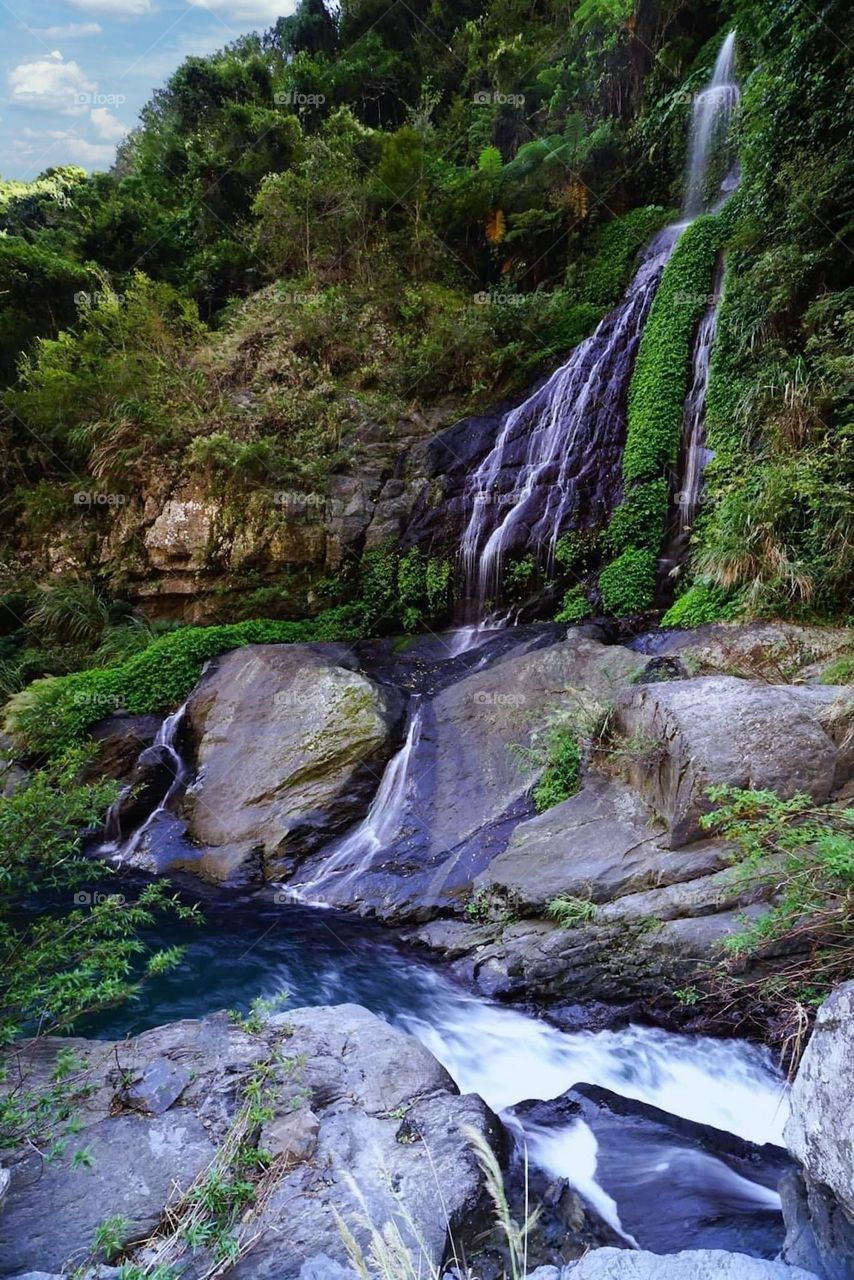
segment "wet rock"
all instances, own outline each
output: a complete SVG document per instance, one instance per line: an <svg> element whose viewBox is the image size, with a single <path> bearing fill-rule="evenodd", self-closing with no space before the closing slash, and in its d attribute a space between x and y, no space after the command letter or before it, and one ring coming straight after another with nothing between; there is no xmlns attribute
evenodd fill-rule
<svg viewBox="0 0 854 1280"><path fill-rule="evenodd" d="M849 1280L854 1273L854 981L840 986L819 1010L811 1040L805 1051L791 1093L791 1112L785 1133L787 1146L803 1168L784 1188L784 1207L788 1230L784 1257L793 1262L813 1267L824 1280Z"/></svg>
<svg viewBox="0 0 854 1280"><path fill-rule="evenodd" d="M555 1174L554 1160L564 1167L566 1144L580 1125L585 1125L595 1140L595 1177L597 1186L614 1202L621 1230L641 1247L662 1254L676 1250L687 1238L699 1248L732 1250L770 1259L778 1255L785 1235L776 1184L791 1165L784 1149L770 1145L760 1146L713 1127L678 1118L654 1106L593 1086L581 1083L554 1100L521 1103L512 1111L526 1131L532 1158ZM657 1211L664 1198L668 1207L666 1215Z"/></svg>
<svg viewBox="0 0 854 1280"><path fill-rule="evenodd" d="M638 745L625 766L629 780L667 826L671 848L702 838L701 816L713 807L706 790L715 784L775 790L785 797L803 790L819 801L826 800L851 777L854 766L854 746L846 738L854 703L843 691L820 687L794 687L756 683L724 675L628 689L616 700L615 721L620 732Z"/></svg>
<svg viewBox="0 0 854 1280"><path fill-rule="evenodd" d="M392 733L401 713L400 695L378 685L354 669L354 659L344 646L258 645L235 650L218 659L191 697L186 718L194 745L199 774L183 801L191 835L207 849L193 868L215 879L232 880L243 874L254 853L260 852L267 878L275 878L294 868L292 862L361 814L377 785L392 744Z"/></svg>
<svg viewBox="0 0 854 1280"><path fill-rule="evenodd" d="M561 703L580 697L608 701L624 680L641 666L636 656L617 646L607 646L580 632L572 631L561 642L504 654L486 668L477 670L442 689L423 709L423 722L410 767L410 785L396 834L389 839L383 857L373 859L370 870L360 872L356 896L351 882L344 887L341 904L352 905L355 896L362 907L392 921L423 918L468 893L476 876L504 847L516 821L530 813L529 792L542 772L526 762L514 748L528 746L533 731L542 729ZM324 887L324 898L336 903L334 883Z"/></svg>
<svg viewBox="0 0 854 1280"><path fill-rule="evenodd" d="M133 715L117 713L99 721L90 731L91 738L98 744L97 755L85 772L86 778L105 777L123 781L131 774L142 751L151 746L161 725L161 717L154 715Z"/></svg>
<svg viewBox="0 0 854 1280"><path fill-rule="evenodd" d="M692 1250L664 1256L653 1253L607 1248L595 1250L578 1262L562 1269L561 1280L816 1280L810 1273L783 1263L719 1250Z"/></svg>
<svg viewBox="0 0 854 1280"><path fill-rule="evenodd" d="M175 759L165 746L148 746L138 757L129 775L126 785L111 808L108 816L107 827L107 838L124 838L137 828L153 811L166 795L175 778Z"/></svg>
<svg viewBox="0 0 854 1280"><path fill-rule="evenodd" d="M15 758L15 749L12 741L7 735L0 733L0 797L6 798L12 795L29 777L28 772L17 764Z"/></svg>
<svg viewBox="0 0 854 1280"><path fill-rule="evenodd" d="M128 1085L122 1092L122 1101L132 1109L154 1115L159 1115L168 1110L178 1099L192 1078L190 1072L184 1067L165 1058L160 1058L151 1063L139 1078Z"/></svg>

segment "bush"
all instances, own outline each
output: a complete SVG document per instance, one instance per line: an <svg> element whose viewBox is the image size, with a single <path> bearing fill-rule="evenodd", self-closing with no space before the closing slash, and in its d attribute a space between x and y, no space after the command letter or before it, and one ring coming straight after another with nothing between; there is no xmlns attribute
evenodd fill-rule
<svg viewBox="0 0 854 1280"><path fill-rule="evenodd" d="M731 594L702 582L698 582L691 585L682 595L678 597L667 611L661 621L662 627L695 627L714 622L734 619L739 613L738 601Z"/></svg>
<svg viewBox="0 0 854 1280"><path fill-rule="evenodd" d="M566 591L559 611L555 617L555 621L561 623L575 623L591 615L592 609L583 586L576 586Z"/></svg>
<svg viewBox="0 0 854 1280"><path fill-rule="evenodd" d="M107 667L40 679L10 699L4 724L20 750L54 756L81 740L90 725L119 707L133 714L161 711L182 701L198 681L205 661L228 650L248 644L283 643L352 639L362 634L363 615L357 606L340 606L311 621L294 622L261 620L211 627L186 627L161 637L123 662Z"/></svg>
<svg viewBox="0 0 854 1280"><path fill-rule="evenodd" d="M599 578L599 588L606 611L616 616L623 616L641 612L651 607L655 598L657 567L657 555L653 550L630 548L603 570Z"/></svg>

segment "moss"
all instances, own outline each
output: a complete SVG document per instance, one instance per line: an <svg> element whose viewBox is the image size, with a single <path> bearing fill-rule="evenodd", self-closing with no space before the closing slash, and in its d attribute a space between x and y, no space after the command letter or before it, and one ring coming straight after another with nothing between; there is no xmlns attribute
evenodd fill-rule
<svg viewBox="0 0 854 1280"><path fill-rule="evenodd" d="M637 208L602 225L593 234L587 251L579 264L571 269L572 283L577 294L589 304L606 309L613 305L629 281L639 252L672 215L662 206L652 205Z"/></svg>
<svg viewBox="0 0 854 1280"><path fill-rule="evenodd" d="M197 683L205 661L231 649L249 644L306 642L351 639L361 634L362 615L357 607L343 607L325 612L313 621L293 622L262 620L213 627L187 627L158 638L141 652L117 665L38 680L10 700L4 725L20 750L54 756L82 739L90 725L119 708L134 714L161 711L182 701Z"/></svg>
<svg viewBox="0 0 854 1280"><path fill-rule="evenodd" d="M739 602L730 593L698 581L681 594L663 616L661 625L665 627L693 627L724 620L730 620L737 616L739 611Z"/></svg>
<svg viewBox="0 0 854 1280"><path fill-rule="evenodd" d="M623 501L615 510L608 528L603 535L603 545L613 553L618 553L628 548L648 545L651 533L657 547L660 542L667 516L669 501L669 485L665 476L636 485L628 491Z"/></svg>
<svg viewBox="0 0 854 1280"><path fill-rule="evenodd" d="M575 623L591 615L592 608L586 595L585 588L579 585L570 589L565 593L560 610L555 617L555 621L561 623Z"/></svg>
<svg viewBox="0 0 854 1280"><path fill-rule="evenodd" d="M854 654L847 654L832 661L822 672L820 678L820 683L827 685L849 685L854 684Z"/></svg>
<svg viewBox="0 0 854 1280"><path fill-rule="evenodd" d="M620 616L641 612L652 606L655 596L657 556L654 551L638 548L630 548L602 571L599 578L599 586L604 606L609 613Z"/></svg>

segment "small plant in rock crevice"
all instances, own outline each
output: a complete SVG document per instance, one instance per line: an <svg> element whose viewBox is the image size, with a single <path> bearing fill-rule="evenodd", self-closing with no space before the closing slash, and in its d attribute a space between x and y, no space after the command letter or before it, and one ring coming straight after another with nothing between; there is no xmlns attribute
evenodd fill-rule
<svg viewBox="0 0 854 1280"><path fill-rule="evenodd" d="M552 899L546 904L545 915L563 928L570 928L580 924L592 922L596 918L597 910L596 904L589 899L575 896L559 896Z"/></svg>

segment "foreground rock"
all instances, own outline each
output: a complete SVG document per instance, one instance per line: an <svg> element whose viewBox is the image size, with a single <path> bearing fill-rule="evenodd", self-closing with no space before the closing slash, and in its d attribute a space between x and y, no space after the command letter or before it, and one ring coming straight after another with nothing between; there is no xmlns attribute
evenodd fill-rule
<svg viewBox="0 0 854 1280"><path fill-rule="evenodd" d="M380 1227L395 1221L409 1245L417 1234L430 1264L440 1263L450 1230L476 1217L481 1205L481 1175L464 1130L470 1127L492 1144L499 1140L499 1124L477 1096L461 1097L444 1069L423 1046L358 1006L298 1010L272 1019L258 1035L239 1029L224 1014L168 1025L119 1043L48 1040L18 1055L13 1083L29 1089L48 1080L60 1048L72 1048L81 1061L80 1128L57 1161L47 1164L33 1148L11 1160L11 1185L0 1219L0 1276L36 1270L67 1273L91 1263L94 1232L107 1217L120 1214L127 1222L124 1237L129 1246L160 1231L143 1256L186 1264L186 1243L179 1232L172 1239L162 1223L165 1207L180 1215L180 1205L207 1170L220 1168L222 1144L238 1122L247 1145L268 1149L274 1158L263 1177L254 1205L235 1230L245 1255L235 1266L234 1276L289 1280L317 1255L336 1262L346 1264L346 1252L334 1213L340 1214L364 1249L370 1237L361 1217ZM245 1123L246 1090L253 1078L264 1080L264 1126ZM224 1165L225 1178L236 1176L233 1167ZM75 1149L88 1154L75 1162Z"/></svg>
<svg viewBox="0 0 854 1280"><path fill-rule="evenodd" d="M623 1234L614 1244L631 1239L641 1248L664 1254L676 1251L688 1241L699 1248L728 1250L770 1259L778 1256L783 1243L784 1229L777 1183L792 1165L783 1149L769 1144L759 1146L725 1131L674 1116L656 1107L595 1086L579 1084L556 1099L522 1103L512 1111L525 1130L532 1159L556 1176L570 1176L585 1131L595 1139L595 1183L616 1207L613 1223Z"/></svg>
<svg viewBox="0 0 854 1280"><path fill-rule="evenodd" d="M606 1248L595 1250L578 1262L563 1268L542 1267L532 1274L529 1280L815 1280L814 1276L803 1270L780 1262L757 1259L747 1255L715 1250L694 1250L666 1256L651 1253Z"/></svg>
<svg viewBox="0 0 854 1280"><path fill-rule="evenodd" d="M253 874L275 879L292 869L294 860L361 815L376 787L392 745L392 733L400 715L401 699L395 691L379 686L357 671L351 651L336 645L258 645L238 649L218 658L194 692L187 706L187 721L199 772L183 803L191 834L206 850L194 869L216 880L246 879Z"/></svg>
<svg viewBox="0 0 854 1280"><path fill-rule="evenodd" d="M803 1168L786 1180L782 1189L787 1228L785 1256L792 1263L808 1267L825 1280L849 1280L854 1273L854 981L841 986L822 1006L791 1092L791 1114L785 1132L787 1146Z"/></svg>

